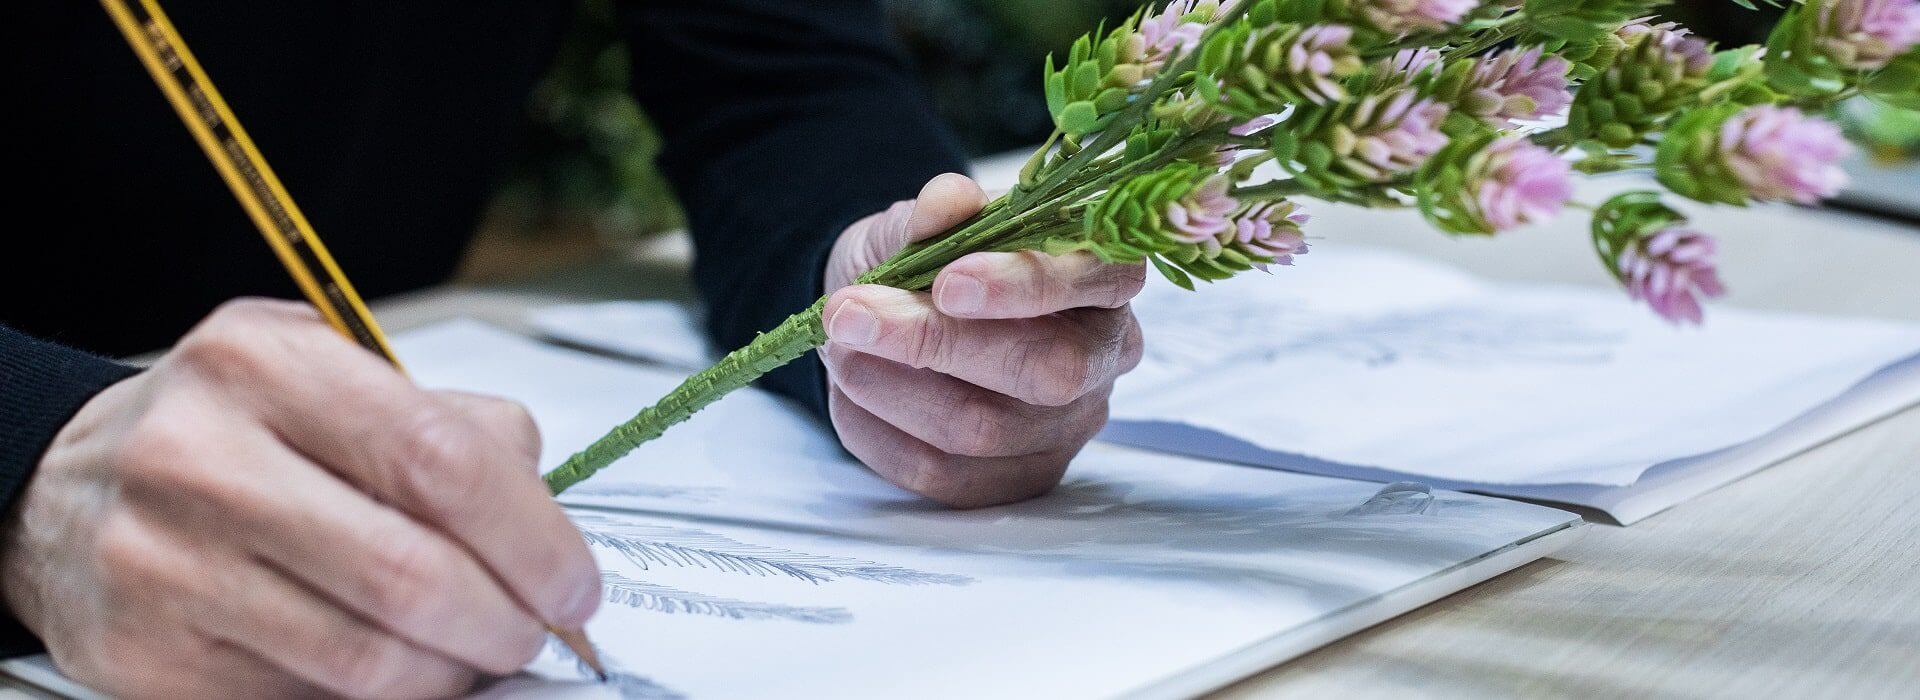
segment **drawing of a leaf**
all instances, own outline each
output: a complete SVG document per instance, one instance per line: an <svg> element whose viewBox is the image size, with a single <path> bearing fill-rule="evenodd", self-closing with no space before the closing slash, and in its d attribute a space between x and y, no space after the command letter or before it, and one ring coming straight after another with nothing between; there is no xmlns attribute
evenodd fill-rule
<svg viewBox="0 0 1920 700"><path fill-rule="evenodd" d="M712 616L743 620L777 619L816 624L841 624L852 620L852 614L844 608L832 607L795 606L733 599L693 592L629 578L614 572L603 572L608 602L668 614L687 614Z"/></svg>
<svg viewBox="0 0 1920 700"><path fill-rule="evenodd" d="M974 579L960 575L930 572L845 557L808 554L780 548L750 544L698 529L619 521L600 514L576 513L574 517L589 544L615 550L640 567L660 566L697 567L757 576L786 576L815 584L837 579L852 579L899 585L967 585Z"/></svg>

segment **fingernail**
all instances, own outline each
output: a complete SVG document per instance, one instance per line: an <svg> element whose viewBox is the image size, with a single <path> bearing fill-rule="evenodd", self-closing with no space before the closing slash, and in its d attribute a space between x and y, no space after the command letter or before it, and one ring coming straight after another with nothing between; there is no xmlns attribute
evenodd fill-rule
<svg viewBox="0 0 1920 700"><path fill-rule="evenodd" d="M584 624L596 611L600 603L601 583L597 577L583 578L562 608L560 619L553 622L558 625L570 628L576 628Z"/></svg>
<svg viewBox="0 0 1920 700"><path fill-rule="evenodd" d="M858 301L847 301L842 304L834 315L829 326L829 332L833 341L852 346L869 346L877 340L880 332L879 320L868 307Z"/></svg>
<svg viewBox="0 0 1920 700"><path fill-rule="evenodd" d="M951 274L942 283L939 299L940 305L950 312L963 314L976 312L983 308L986 300L986 287L982 282L971 276L960 274Z"/></svg>

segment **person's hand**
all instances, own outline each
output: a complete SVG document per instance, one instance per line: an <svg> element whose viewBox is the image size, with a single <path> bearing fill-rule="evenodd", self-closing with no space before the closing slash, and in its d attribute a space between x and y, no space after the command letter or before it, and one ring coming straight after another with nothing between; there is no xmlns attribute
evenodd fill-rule
<svg viewBox="0 0 1920 700"><path fill-rule="evenodd" d="M478 675L514 673L541 650L547 623L573 627L585 621L599 604L600 580L589 549L535 474L538 432L522 407L502 400L420 390L374 355L337 336L309 307L285 302L242 301L218 310L150 370L111 387L84 406L47 451L0 543L5 601L18 618L45 641L58 668L78 681L111 694L145 697L273 697L322 693L355 696L443 696L469 689Z"/></svg>
<svg viewBox="0 0 1920 700"><path fill-rule="evenodd" d="M1059 482L1069 461L1105 424L1114 379L1139 363L1143 339L1127 303L1143 288L1142 266L1102 264L1090 254L1053 256L1038 252L972 254L944 268L927 294L869 285L846 286L911 242L938 235L978 212L987 200L980 187L964 176L944 175L928 183L916 200L897 204L850 227L836 242L825 275L831 296L822 316L830 340L820 353L829 373L831 418L846 448L890 482L954 507L979 507L1021 500L1045 493Z"/></svg>

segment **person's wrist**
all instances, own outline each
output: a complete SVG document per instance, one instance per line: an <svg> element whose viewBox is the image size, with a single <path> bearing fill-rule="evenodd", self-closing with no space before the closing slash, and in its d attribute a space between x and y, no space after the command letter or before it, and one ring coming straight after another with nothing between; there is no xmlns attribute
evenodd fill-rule
<svg viewBox="0 0 1920 700"><path fill-rule="evenodd" d="M25 502L34 482L30 477L24 485L17 500L4 510L0 510L0 618L13 620L28 632L36 634L41 628L39 623L41 606L37 588L32 579L31 551L27 543L27 535L24 525Z"/></svg>
<svg viewBox="0 0 1920 700"><path fill-rule="evenodd" d="M27 474L14 501L0 515L0 605L4 606L3 614L15 621L28 632L44 639L46 634L47 591L41 578L46 566L45 558L53 553L49 548L49 534L35 527L35 523L48 524L47 488L60 477L60 462L70 462L75 450L86 450L87 437L99 433L105 421L103 414L116 399L134 389L132 380L146 375L134 374L105 388L87 400L54 435L32 471Z"/></svg>

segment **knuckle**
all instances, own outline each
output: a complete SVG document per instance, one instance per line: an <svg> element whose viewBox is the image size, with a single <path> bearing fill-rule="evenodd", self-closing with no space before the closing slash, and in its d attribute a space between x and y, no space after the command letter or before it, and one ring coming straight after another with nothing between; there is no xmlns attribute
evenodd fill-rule
<svg viewBox="0 0 1920 700"><path fill-rule="evenodd" d="M159 575L166 566L158 560L154 543L143 527L129 516L117 515L108 519L97 532L94 548L99 567L98 578L108 591L151 591L160 582Z"/></svg>
<svg viewBox="0 0 1920 700"><path fill-rule="evenodd" d="M912 468L910 483L902 485L912 492L950 507L966 507L969 503L969 486L964 474L964 470L958 461L947 455L927 455L916 462Z"/></svg>
<svg viewBox="0 0 1920 700"><path fill-rule="evenodd" d="M908 364L917 368L936 368L950 367L952 358L952 332L946 325L930 319L914 324L907 353Z"/></svg>
<svg viewBox="0 0 1920 700"><path fill-rule="evenodd" d="M444 589L442 561L431 542L424 535L404 534L384 538L374 544L372 559L368 568L368 598L371 614L393 628L412 629L428 629L433 621L428 619Z"/></svg>
<svg viewBox="0 0 1920 700"><path fill-rule="evenodd" d="M139 484L169 484L191 480L200 446L193 430L172 417L170 413L157 411L140 417L118 443L108 458L131 482Z"/></svg>
<svg viewBox="0 0 1920 700"><path fill-rule="evenodd" d="M944 428L940 447L948 453L970 457L993 457L1007 450L1009 432L1004 412L987 397L976 395L967 398L954 408L950 418L943 421Z"/></svg>
<svg viewBox="0 0 1920 700"><path fill-rule="evenodd" d="M348 695L358 697L377 697L391 694L407 670L409 651L403 642L391 637L375 635L366 635L358 638L337 641L323 647L328 656L323 663L339 688Z"/></svg>
<svg viewBox="0 0 1920 700"><path fill-rule="evenodd" d="M1086 345L1069 342L1060 342L1054 344L1044 352L1040 353L1031 387L1032 395L1030 402L1041 406L1056 407L1068 405L1084 394L1090 379L1095 373L1095 355Z"/></svg>
<svg viewBox="0 0 1920 700"><path fill-rule="evenodd" d="M1108 274L1104 285L1107 296L1104 306L1108 308L1121 308L1126 306L1144 289L1145 277L1142 270L1135 266L1126 266L1126 269Z"/></svg>
<svg viewBox="0 0 1920 700"><path fill-rule="evenodd" d="M523 405L517 402L501 400L497 403L498 434L503 435L513 448L530 460L537 460L541 451L540 433L536 422L530 411Z"/></svg>
<svg viewBox="0 0 1920 700"><path fill-rule="evenodd" d="M410 501L436 513L467 503L483 484L477 473L470 426L457 414L437 406L429 406L418 410L398 436L400 443L390 468L397 471L399 492Z"/></svg>

